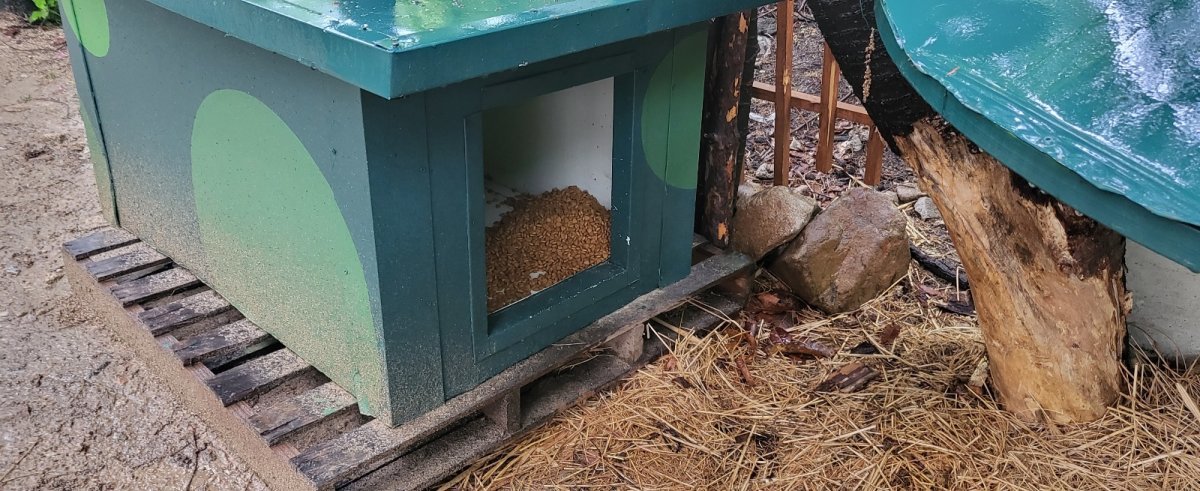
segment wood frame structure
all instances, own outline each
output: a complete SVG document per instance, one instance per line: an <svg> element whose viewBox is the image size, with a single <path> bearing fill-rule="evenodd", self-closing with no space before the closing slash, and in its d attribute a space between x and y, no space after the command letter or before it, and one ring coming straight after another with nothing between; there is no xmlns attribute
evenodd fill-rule
<svg viewBox="0 0 1200 491"><path fill-rule="evenodd" d="M618 382L664 352L676 334L672 329L655 330L646 322L653 317L697 334L705 332L739 312L749 291L748 273L754 262L742 254L717 251L698 239L692 246L698 261L686 279L641 297L427 413L397 427L358 414L356 398L242 316L240 312L189 272L124 230L108 228L63 244L64 270L76 295L152 368L198 417L203 418L260 477L276 489L423 489L437 483L483 456L549 421L556 413Z"/></svg>
<svg viewBox="0 0 1200 491"><path fill-rule="evenodd" d="M828 45L824 46L821 76L821 88L819 96L792 90L792 63L793 59L795 0L784 0L777 3L777 21L775 85L755 81L751 87L751 94L754 98L771 102L775 105L774 160L774 185L787 185L791 167L790 145L791 141L791 109L819 113L818 138L815 161L818 172L828 173L832 171L833 161L834 125L837 118L868 126L870 132L866 148L866 166L862 182L872 186L879 185L882 175L884 140L863 106L841 102L838 93L841 71Z"/></svg>

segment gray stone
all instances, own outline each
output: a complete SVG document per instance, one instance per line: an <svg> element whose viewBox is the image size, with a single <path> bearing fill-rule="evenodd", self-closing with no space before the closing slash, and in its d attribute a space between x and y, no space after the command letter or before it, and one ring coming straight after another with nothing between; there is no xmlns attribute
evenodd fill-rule
<svg viewBox="0 0 1200 491"><path fill-rule="evenodd" d="M900 202L898 194L894 191L884 191L883 193L893 205L899 206Z"/></svg>
<svg viewBox="0 0 1200 491"><path fill-rule="evenodd" d="M739 204L744 203L752 196L765 189L765 186L751 181L747 181L740 184L737 191L737 200Z"/></svg>
<svg viewBox="0 0 1200 491"><path fill-rule="evenodd" d="M904 184L896 185L896 189L895 191L901 204L912 202L920 198L924 195L918 187L914 185Z"/></svg>
<svg viewBox="0 0 1200 491"><path fill-rule="evenodd" d="M924 220L938 219L942 218L939 210L931 198L927 197L922 197L918 199L914 205L914 211Z"/></svg>
<svg viewBox="0 0 1200 491"><path fill-rule="evenodd" d="M731 246L757 260L797 236L809 222L818 209L816 201L791 188L784 186L773 186L755 194L751 198L740 202L731 223L732 231Z"/></svg>
<svg viewBox="0 0 1200 491"><path fill-rule="evenodd" d="M772 179L774 175L773 163L762 163L756 170L755 173L755 177L759 179Z"/></svg>
<svg viewBox="0 0 1200 491"><path fill-rule="evenodd" d="M854 310L883 292L907 272L910 260L905 218L883 193L857 187L836 200L808 224L799 236L790 243L770 268L771 272L786 284L805 302L828 313L840 313Z"/></svg>

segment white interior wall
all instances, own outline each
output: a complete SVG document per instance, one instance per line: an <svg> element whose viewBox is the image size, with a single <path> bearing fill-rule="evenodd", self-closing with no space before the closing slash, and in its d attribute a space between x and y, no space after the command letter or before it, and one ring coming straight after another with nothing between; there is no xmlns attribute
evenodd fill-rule
<svg viewBox="0 0 1200 491"><path fill-rule="evenodd" d="M594 196L606 208L611 208L613 133L614 80L609 78L548 94L510 106L490 110L484 113L484 153L487 226L492 224L509 209L502 205L504 198L518 193L537 194L574 185Z"/></svg>
<svg viewBox="0 0 1200 491"><path fill-rule="evenodd" d="M1129 330L1133 341L1144 347L1156 349L1166 357L1188 362L1200 355L1200 275L1134 242L1128 242L1126 257L1128 271L1127 286L1133 295L1134 307L1129 318Z"/></svg>

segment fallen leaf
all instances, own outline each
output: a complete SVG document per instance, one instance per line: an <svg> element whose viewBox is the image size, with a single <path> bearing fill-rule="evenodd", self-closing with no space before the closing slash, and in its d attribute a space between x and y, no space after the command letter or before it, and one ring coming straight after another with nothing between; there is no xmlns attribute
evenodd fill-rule
<svg viewBox="0 0 1200 491"><path fill-rule="evenodd" d="M891 323L883 330L879 336L879 343L890 350L901 331L902 326L896 323Z"/></svg>
<svg viewBox="0 0 1200 491"><path fill-rule="evenodd" d="M861 390L871 381L878 377L878 372L861 362L852 362L842 367L828 377L815 388L819 392L829 392L833 391L854 392Z"/></svg>
<svg viewBox="0 0 1200 491"><path fill-rule="evenodd" d="M666 354L660 358L662 364L661 366L663 370L669 372L674 371L677 367L678 363L676 358L671 354Z"/></svg>
<svg viewBox="0 0 1200 491"><path fill-rule="evenodd" d="M806 355L816 357L830 358L835 354L835 350L818 340L805 337L794 337L784 329L775 326L768 338L771 345L766 351L768 355L780 354L791 355Z"/></svg>
<svg viewBox="0 0 1200 491"><path fill-rule="evenodd" d="M919 291L924 294L928 297L945 298L945 293L943 290L926 285L922 284L917 285Z"/></svg>
<svg viewBox="0 0 1200 491"><path fill-rule="evenodd" d="M790 333L784 329L776 326L771 331L768 337L768 341L772 344L776 345L785 344L791 342L792 340Z"/></svg>
<svg viewBox="0 0 1200 491"><path fill-rule="evenodd" d="M851 349L849 353L860 355L865 355L878 354L879 352L875 345L869 341L863 341Z"/></svg>
<svg viewBox="0 0 1200 491"><path fill-rule="evenodd" d="M806 338L801 338L792 342L781 345L781 352L785 354L800 355L807 355L817 357L828 358L832 357L835 353L834 349L817 340Z"/></svg>
<svg viewBox="0 0 1200 491"><path fill-rule="evenodd" d="M747 386L753 387L757 382L751 373L744 357L739 357L736 361L736 365L739 373L743 379Z"/></svg>
<svg viewBox="0 0 1200 491"><path fill-rule="evenodd" d="M935 304L938 308L948 312L966 316L971 316L976 314L973 302L967 301L966 302L954 300L951 300L944 303L939 303Z"/></svg>

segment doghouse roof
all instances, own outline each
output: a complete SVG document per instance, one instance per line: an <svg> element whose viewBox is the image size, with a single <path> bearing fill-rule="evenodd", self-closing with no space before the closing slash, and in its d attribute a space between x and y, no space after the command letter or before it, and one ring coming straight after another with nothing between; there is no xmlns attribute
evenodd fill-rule
<svg viewBox="0 0 1200 491"><path fill-rule="evenodd" d="M265 49L284 55L386 98L398 97L615 42L702 21L771 2L764 0L206 0L148 0L153 3Z"/></svg>

